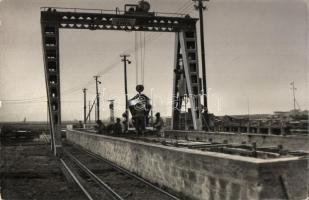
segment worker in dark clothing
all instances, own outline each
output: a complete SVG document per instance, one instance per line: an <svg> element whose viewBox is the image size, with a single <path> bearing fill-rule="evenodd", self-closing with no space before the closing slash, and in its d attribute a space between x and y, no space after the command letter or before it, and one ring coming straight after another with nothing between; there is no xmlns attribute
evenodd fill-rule
<svg viewBox="0 0 309 200"><path fill-rule="evenodd" d="M163 136L162 131L164 124L163 120L160 116L160 113L159 112L155 114L156 118L153 126L154 126L156 133L158 136Z"/></svg>
<svg viewBox="0 0 309 200"><path fill-rule="evenodd" d="M136 129L138 135L144 135L144 134L146 127L146 112L144 106L142 105L136 104L138 105L135 105L136 110L135 111L133 119L134 119L134 125Z"/></svg>
<svg viewBox="0 0 309 200"><path fill-rule="evenodd" d="M99 134L103 134L105 129L105 127L102 121L101 120L97 120L96 123L97 124L95 128L98 135Z"/></svg>
<svg viewBox="0 0 309 200"><path fill-rule="evenodd" d="M82 121L79 121L78 126L78 128L83 128L83 126Z"/></svg>
<svg viewBox="0 0 309 200"><path fill-rule="evenodd" d="M118 136L122 134L122 131L121 120L122 119L118 118L117 117L116 122L113 127L113 132L115 136Z"/></svg>
<svg viewBox="0 0 309 200"><path fill-rule="evenodd" d="M122 122L123 128L124 128L123 133L127 133L128 131L128 117L126 113L123 113L122 116L124 119Z"/></svg>

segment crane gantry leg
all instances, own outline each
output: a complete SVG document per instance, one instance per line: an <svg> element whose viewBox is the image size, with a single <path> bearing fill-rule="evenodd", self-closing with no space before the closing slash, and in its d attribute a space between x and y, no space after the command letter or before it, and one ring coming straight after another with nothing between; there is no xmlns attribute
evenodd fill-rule
<svg viewBox="0 0 309 200"><path fill-rule="evenodd" d="M60 84L59 61L59 30L56 23L48 23L41 22L42 33L43 53L44 57L45 75L47 96L49 117L50 121L51 145L52 150L56 156L58 150L61 146L61 115L60 110L61 112L60 103Z"/></svg>
<svg viewBox="0 0 309 200"><path fill-rule="evenodd" d="M189 30L187 31L183 31L176 33L175 42L175 53L174 72L173 95L172 126L173 129L184 129L184 126L181 126L182 117L181 112L182 104L185 94L189 99L191 107L190 108L191 112L190 113L192 121L191 125L194 130L202 130L201 113L201 88L199 74L198 62L197 39L195 30ZM186 120L184 123L188 123ZM185 83L182 82L185 81Z"/></svg>

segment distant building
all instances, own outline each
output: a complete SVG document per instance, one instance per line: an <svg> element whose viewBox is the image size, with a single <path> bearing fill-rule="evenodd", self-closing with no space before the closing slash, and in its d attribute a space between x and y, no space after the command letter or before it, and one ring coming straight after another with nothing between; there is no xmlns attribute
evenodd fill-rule
<svg viewBox="0 0 309 200"><path fill-rule="evenodd" d="M301 116L305 117L309 115L309 111L307 110L302 111L297 109L289 111L275 111L274 114L275 117L303 117Z"/></svg>

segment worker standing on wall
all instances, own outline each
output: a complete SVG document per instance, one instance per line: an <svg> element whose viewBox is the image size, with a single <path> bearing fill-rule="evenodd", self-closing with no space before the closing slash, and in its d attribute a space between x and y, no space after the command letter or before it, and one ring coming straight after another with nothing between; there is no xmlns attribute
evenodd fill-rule
<svg viewBox="0 0 309 200"><path fill-rule="evenodd" d="M116 122L113 126L113 132L115 136L120 136L122 133L121 119L119 117L118 119L117 117Z"/></svg>
<svg viewBox="0 0 309 200"><path fill-rule="evenodd" d="M97 120L96 123L97 124L95 128L98 135L99 134L103 134L105 127L105 126L101 120Z"/></svg>
<svg viewBox="0 0 309 200"><path fill-rule="evenodd" d="M135 112L135 114L133 118L134 120L134 124L138 135L144 135L146 127L146 116L144 107L143 109L142 109L137 106L136 106L137 108Z"/></svg>
<svg viewBox="0 0 309 200"><path fill-rule="evenodd" d="M123 119L124 119L122 123L123 127L123 133L127 133L128 131L128 117L126 113L123 113L122 115Z"/></svg>
<svg viewBox="0 0 309 200"><path fill-rule="evenodd" d="M156 133L159 137L160 136L164 137L163 131L162 131L164 124L163 120L160 116L160 115L159 111L157 114L156 112L156 116L155 114L156 118L154 123L154 127L156 131Z"/></svg>

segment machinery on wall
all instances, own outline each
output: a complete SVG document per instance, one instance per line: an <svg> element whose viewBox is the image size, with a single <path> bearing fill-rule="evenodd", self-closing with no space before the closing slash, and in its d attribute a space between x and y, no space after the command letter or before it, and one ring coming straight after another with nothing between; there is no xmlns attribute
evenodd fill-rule
<svg viewBox="0 0 309 200"><path fill-rule="evenodd" d="M173 86L172 121L172 129L183 129L183 123L187 123L183 118L183 112L188 113L192 129L197 130L202 130L201 99L201 91L198 60L198 55L196 25L197 19L186 16L181 17L175 16L162 16L158 13L149 12L150 8L150 4L145 1L140 1L137 5L127 4L124 11L115 10L115 13L106 13L102 10L95 10L79 9L57 8L42 8L41 15L41 24L46 86L47 92L51 134L52 148L55 154L61 145L60 131L61 125L60 75L59 29L78 29L101 30L126 31L165 32L175 32L175 48ZM184 99L188 99L190 105L184 109ZM131 102L141 98L133 98Z"/></svg>
<svg viewBox="0 0 309 200"><path fill-rule="evenodd" d="M132 116L132 122L134 127L138 134L141 134L144 130L145 132L147 125L148 127L150 117L149 114L151 110L152 107L150 103L150 99L144 94L142 94L144 87L141 85L137 85L136 87L136 91L139 93L129 100L128 101L128 105L130 112Z"/></svg>
<svg viewBox="0 0 309 200"><path fill-rule="evenodd" d="M126 4L124 8L124 10L125 14L129 14L140 15L144 16L147 15L154 16L155 13L151 12L149 12L150 10L150 6L149 2L142 0L143 1L139 1L138 4Z"/></svg>

